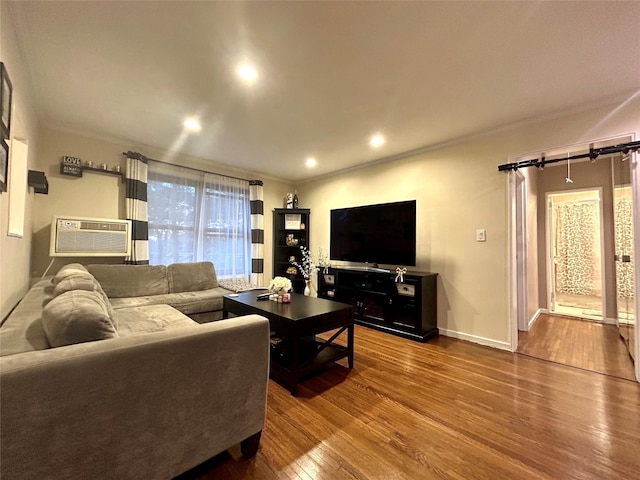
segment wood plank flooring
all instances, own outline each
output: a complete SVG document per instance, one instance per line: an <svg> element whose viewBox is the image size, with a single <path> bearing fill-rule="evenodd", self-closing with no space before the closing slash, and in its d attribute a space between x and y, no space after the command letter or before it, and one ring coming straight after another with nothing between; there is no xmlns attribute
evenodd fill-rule
<svg viewBox="0 0 640 480"><path fill-rule="evenodd" d="M519 339L517 352L539 358L631 380L635 379L633 363L624 344L619 337L617 326L561 316L542 314L538 318L529 332L519 332Z"/></svg>
<svg viewBox="0 0 640 480"><path fill-rule="evenodd" d="M424 345L356 325L355 340L355 368L351 371L344 365L336 365L302 383L296 397L272 381L269 386L266 426L257 455L251 459L240 458L236 449L220 455L187 474L183 478L214 479L328 479L412 479L640 479L640 384L440 336Z"/></svg>

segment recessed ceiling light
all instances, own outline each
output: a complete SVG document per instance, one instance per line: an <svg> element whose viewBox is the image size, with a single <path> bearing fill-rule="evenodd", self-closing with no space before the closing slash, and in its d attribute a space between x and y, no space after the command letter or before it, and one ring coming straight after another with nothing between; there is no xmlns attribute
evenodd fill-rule
<svg viewBox="0 0 640 480"><path fill-rule="evenodd" d="M236 72L239 77L248 83L253 83L257 78L258 74L255 68L248 64L242 64L237 68Z"/></svg>
<svg viewBox="0 0 640 480"><path fill-rule="evenodd" d="M317 164L317 162L315 158L310 157L306 160L305 164L307 167L312 168L316 166Z"/></svg>
<svg viewBox="0 0 640 480"><path fill-rule="evenodd" d="M371 137L369 142L371 146L375 148L379 147L385 143L385 137L380 134L376 134Z"/></svg>
<svg viewBox="0 0 640 480"><path fill-rule="evenodd" d="M183 123L183 127L189 132L196 133L200 132L202 128L199 119L196 117L190 117L185 119Z"/></svg>

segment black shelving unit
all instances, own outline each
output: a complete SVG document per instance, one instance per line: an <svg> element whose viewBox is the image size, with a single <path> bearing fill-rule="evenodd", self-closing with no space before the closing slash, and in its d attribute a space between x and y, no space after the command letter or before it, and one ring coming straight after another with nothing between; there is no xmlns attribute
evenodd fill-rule
<svg viewBox="0 0 640 480"><path fill-rule="evenodd" d="M278 208L273 210L273 276L281 276L291 278L294 291L298 293L303 293L305 286L305 281L303 276L299 272L294 276L286 274L286 270L291 266L290 259L293 256L298 263L302 264L302 253L299 246L304 246L310 249L309 240L309 231L310 209L294 209Z"/></svg>

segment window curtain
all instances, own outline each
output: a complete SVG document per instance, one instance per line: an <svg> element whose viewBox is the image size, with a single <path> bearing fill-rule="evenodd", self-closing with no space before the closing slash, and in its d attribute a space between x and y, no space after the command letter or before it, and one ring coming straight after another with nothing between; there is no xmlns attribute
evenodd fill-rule
<svg viewBox="0 0 640 480"><path fill-rule="evenodd" d="M127 219L132 221L132 236L131 255L125 258L125 263L130 264L149 264L148 235L147 188L148 164L148 159L139 153L129 151L126 154L126 168L125 172L126 192L126 211Z"/></svg>
<svg viewBox="0 0 640 480"><path fill-rule="evenodd" d="M249 184L251 216L251 250L252 254L251 277L251 284L257 286L264 286L264 213L263 190L263 181L259 180L251 180Z"/></svg>
<svg viewBox="0 0 640 480"><path fill-rule="evenodd" d="M166 264L199 261L212 261L218 277L249 280L251 272L251 245L249 185L247 181L157 162L149 161L149 251L151 264Z"/></svg>

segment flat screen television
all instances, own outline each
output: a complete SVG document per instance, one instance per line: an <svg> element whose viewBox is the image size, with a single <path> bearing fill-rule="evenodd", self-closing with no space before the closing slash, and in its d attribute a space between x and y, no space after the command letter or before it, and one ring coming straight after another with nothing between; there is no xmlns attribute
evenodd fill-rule
<svg viewBox="0 0 640 480"><path fill-rule="evenodd" d="M335 260L378 264L416 266L416 200L336 209L331 210L330 221L330 259Z"/></svg>

